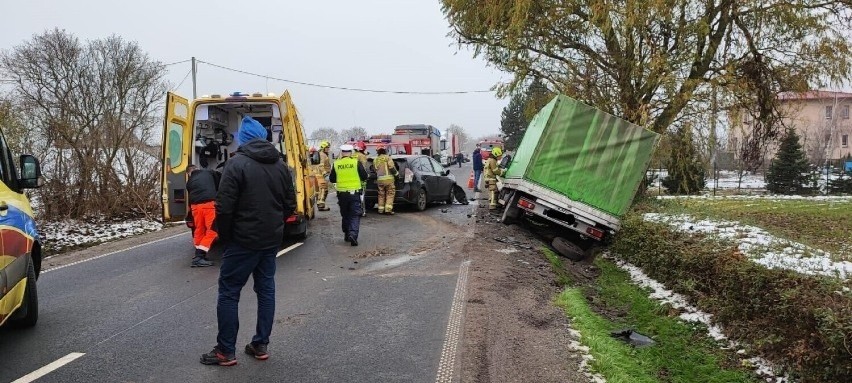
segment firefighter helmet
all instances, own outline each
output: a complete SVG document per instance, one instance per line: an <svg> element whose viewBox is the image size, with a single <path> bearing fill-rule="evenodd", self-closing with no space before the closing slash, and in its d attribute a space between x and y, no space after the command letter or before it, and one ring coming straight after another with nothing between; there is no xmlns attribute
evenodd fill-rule
<svg viewBox="0 0 852 383"><path fill-rule="evenodd" d="M498 147L496 147L492 149L491 153L496 157L500 157L503 153L502 154L502 149Z"/></svg>

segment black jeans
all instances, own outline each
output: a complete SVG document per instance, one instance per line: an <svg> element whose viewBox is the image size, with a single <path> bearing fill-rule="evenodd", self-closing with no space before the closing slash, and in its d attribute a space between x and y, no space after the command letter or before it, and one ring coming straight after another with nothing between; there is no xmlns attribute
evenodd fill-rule
<svg viewBox="0 0 852 383"><path fill-rule="evenodd" d="M346 192L338 192L337 196L342 218L342 229L343 233L353 239L357 240L359 232L360 219L363 212L360 197L360 192L354 194Z"/></svg>
<svg viewBox="0 0 852 383"><path fill-rule="evenodd" d="M232 242L227 244L221 260L217 309L218 329L217 342L221 350L232 356L235 352L237 335L239 327L238 307L241 291L247 281L249 276L253 276L254 286L258 303L256 333L252 339L254 343L268 344L274 320L275 302L275 286L276 256L278 248L263 250L251 250Z"/></svg>

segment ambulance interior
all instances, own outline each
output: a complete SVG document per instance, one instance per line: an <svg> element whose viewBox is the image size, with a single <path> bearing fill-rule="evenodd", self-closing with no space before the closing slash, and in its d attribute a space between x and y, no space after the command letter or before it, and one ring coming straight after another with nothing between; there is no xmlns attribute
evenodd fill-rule
<svg viewBox="0 0 852 383"><path fill-rule="evenodd" d="M279 150L284 151L283 145L279 145L283 140L281 112L277 104L268 102L231 102L227 103L215 103L201 104L196 107L194 126L194 142L192 154L192 163L201 168L221 170L225 163L238 149L237 134L243 117L248 116L253 118L266 128L268 132L267 139L274 143Z"/></svg>

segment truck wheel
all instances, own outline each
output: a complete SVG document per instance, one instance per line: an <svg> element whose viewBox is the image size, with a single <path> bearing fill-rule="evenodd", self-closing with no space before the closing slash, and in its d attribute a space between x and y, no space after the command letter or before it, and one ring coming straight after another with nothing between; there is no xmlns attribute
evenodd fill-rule
<svg viewBox="0 0 852 383"><path fill-rule="evenodd" d="M561 237L557 237L553 239L551 244L554 249L561 255L573 261L580 261L585 258L586 252L580 247L568 240Z"/></svg>
<svg viewBox="0 0 852 383"><path fill-rule="evenodd" d="M15 317L9 320L11 325L18 327L32 327L36 325L38 318L38 300L36 276L32 258L28 257L26 290L22 307L19 309L20 317Z"/></svg>
<svg viewBox="0 0 852 383"><path fill-rule="evenodd" d="M517 222L518 218L520 218L520 209L516 206L517 202L516 192L512 192L509 196L505 205L503 213L501 217L501 222L507 225L509 225Z"/></svg>
<svg viewBox="0 0 852 383"><path fill-rule="evenodd" d="M415 205L418 211L423 211L426 209L427 205L427 194L425 189L421 189L418 193L418 194Z"/></svg>

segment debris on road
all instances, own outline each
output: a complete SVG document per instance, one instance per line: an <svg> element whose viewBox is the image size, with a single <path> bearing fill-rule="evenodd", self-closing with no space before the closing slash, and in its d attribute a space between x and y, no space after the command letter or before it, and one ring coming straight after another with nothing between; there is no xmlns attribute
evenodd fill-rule
<svg viewBox="0 0 852 383"><path fill-rule="evenodd" d="M621 330L613 331L610 335L614 338L618 339L639 348L649 346L657 343L649 337L635 331L631 329L623 329Z"/></svg>
<svg viewBox="0 0 852 383"><path fill-rule="evenodd" d="M370 250L364 251L353 256L355 258L369 258L376 257L385 256L393 254L391 249L384 247L381 247Z"/></svg>

